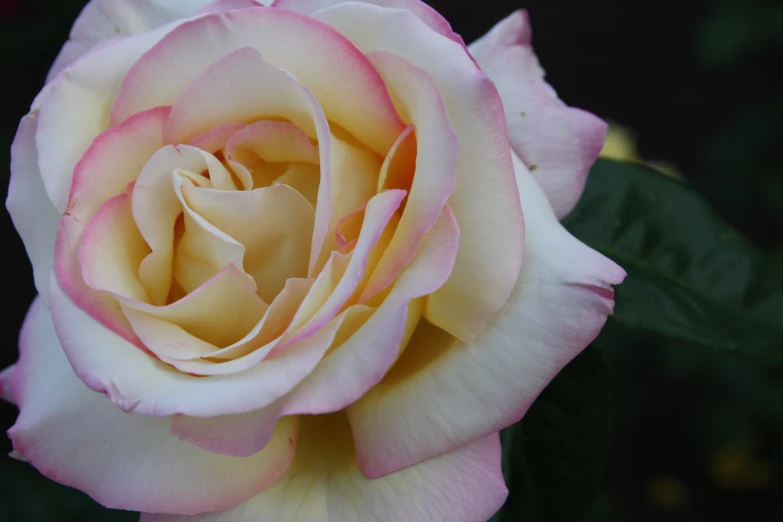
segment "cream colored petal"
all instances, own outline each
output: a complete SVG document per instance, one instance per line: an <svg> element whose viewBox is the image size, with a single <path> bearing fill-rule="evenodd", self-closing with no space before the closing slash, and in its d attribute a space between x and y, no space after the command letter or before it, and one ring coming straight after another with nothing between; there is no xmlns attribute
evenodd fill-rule
<svg viewBox="0 0 783 522"><path fill-rule="evenodd" d="M123 307L137 334L146 343L170 350L176 350L177 346L165 346L166 339L157 335L159 331L155 322L145 321L145 317L128 311L135 310L149 316L178 326L195 337L218 347L226 347L243 338L262 318L268 307L255 293L254 285L241 270L230 263L213 278L197 289L178 301L165 306L155 306L122 298Z"/></svg>
<svg viewBox="0 0 783 522"><path fill-rule="evenodd" d="M320 176L318 167L307 163L290 163L281 176L275 180L275 184L282 184L290 186L297 191L314 207L316 206L319 187Z"/></svg>
<svg viewBox="0 0 783 522"><path fill-rule="evenodd" d="M15 227L22 240L33 268L35 286L42 299L48 304L48 279L54 263L55 244L60 216L48 196L42 181L37 163L37 151L35 141L35 134L37 127L37 116L28 113L21 121L11 147L11 175L8 188L8 195L5 204Z"/></svg>
<svg viewBox="0 0 783 522"><path fill-rule="evenodd" d="M333 290L323 302L314 314L299 327L295 319L283 344L293 343L308 337L320 329L323 325L332 320L344 306L352 304L349 300L357 290L365 275L371 253L397 211L406 193L400 190L390 190L374 196L367 204L362 229L356 245L350 256L348 265ZM314 289L319 284L317 280ZM302 309L306 309L304 303Z"/></svg>
<svg viewBox="0 0 783 522"><path fill-rule="evenodd" d="M131 193L127 192L110 198L98 211L84 230L79 250L79 256L83 279L88 286L97 291L104 291L138 301L146 302L150 299L139 278L139 265L151 250L137 229L131 210Z"/></svg>
<svg viewBox="0 0 783 522"><path fill-rule="evenodd" d="M208 16L174 30L129 71L113 109L112 121L116 122L145 108L171 104L190 82L226 55L242 48L252 48L258 51L270 65L287 70L312 91L330 120L347 131L379 154L385 154L404 126L399 120L381 78L363 55L341 34L317 20L280 9L248 9L229 12L221 16ZM250 96L235 96L235 100L210 97L206 101L216 107L199 106L195 117L201 118L239 101L263 99L267 96L238 81L234 87ZM247 66L249 75L254 71L244 57L238 64ZM250 113L240 105L232 105L238 108L240 117ZM224 93L233 86L226 81L219 91Z"/></svg>
<svg viewBox="0 0 783 522"><path fill-rule="evenodd" d="M175 191L184 211L184 233L176 247L173 262L173 277L182 287L186 293L190 293L222 270L228 265L232 264L237 267L242 267L245 250L244 246L211 224L191 208L182 193L182 185L193 186L195 185L179 171L175 171L172 175Z"/></svg>
<svg viewBox="0 0 783 522"><path fill-rule="evenodd" d="M382 379L408 342L422 314L424 304L421 298L440 287L448 278L454 263L458 246L459 228L447 205L435 225L423 236L415 257L400 275L389 293L372 316L348 338L334 348L316 368L290 395L283 410L288 414L306 413L315 414L337 411L344 408L361 397Z"/></svg>
<svg viewBox="0 0 783 522"><path fill-rule="evenodd" d="M132 200L133 216L142 236L153 251L142 261L139 271L141 281L148 293L153 304L162 305L167 302L172 282L172 265L175 236L175 226L183 211L172 181L172 173L179 168L192 173L210 172L222 168L216 158L194 147L188 146L166 146L156 152L144 166L134 187ZM201 183L212 184L204 178Z"/></svg>
<svg viewBox="0 0 783 522"><path fill-rule="evenodd" d="M176 371L99 323L70 300L55 276L50 281L52 314L62 347L80 379L91 389L106 394L115 405L126 412L155 416L179 414L202 417L243 413L264 408L292 390L317 364L331 345L342 322L343 315L329 322L314 335L275 356L245 370L227 375L215 375L205 379Z"/></svg>
<svg viewBox="0 0 783 522"><path fill-rule="evenodd" d="M410 190L416 169L416 157L417 153L415 125L408 125L398 137L384 160L378 180L378 192L391 188L397 188L406 190Z"/></svg>
<svg viewBox="0 0 783 522"><path fill-rule="evenodd" d="M572 237L559 223L544 193L521 162L515 158L522 202L526 210L527 236L527 253L520 278L509 302L474 343L464 343L440 328L423 321L414 335L408 348L383 381L348 409L361 468L368 476L376 477L430 458L517 422L552 378L597 335L614 306L612 285L621 283L626 274L617 265Z"/></svg>
<svg viewBox="0 0 783 522"><path fill-rule="evenodd" d="M137 114L117 127L108 130L97 137L76 166L70 191L70 199L65 213L60 221L55 245L54 270L68 295L103 324L132 342L139 344L116 301L108 294L95 291L84 283L78 252L85 228L102 204L112 197L126 192L128 185L137 179L146 161L162 144L162 131L169 114L168 108L162 107Z"/></svg>
<svg viewBox="0 0 783 522"><path fill-rule="evenodd" d="M229 511L188 517L142 514L141 522L388 522L485 522L500 508L508 494L501 471L501 452L498 434L483 438L452 452L382 478L369 480L359 470L355 461L350 431L342 414L301 417L296 459L288 472L273 485L246 502Z"/></svg>
<svg viewBox="0 0 783 522"><path fill-rule="evenodd" d="M245 47L232 52L220 59L192 80L176 98L164 136L171 143L188 142L196 135L219 124L235 121L251 121L261 118L284 118L296 124L312 137L317 138L321 165L321 175L319 181L318 202L309 265L311 275L316 262L317 256L328 236L333 200L329 169L331 165L331 142L329 124L317 98L290 73L274 66L263 59L256 49ZM229 164L246 186L248 173L252 179L252 172L243 172L237 161L230 160ZM117 107L122 107L125 102L119 98ZM129 97L135 96L133 88L129 88ZM131 84L141 88L134 80L130 80ZM143 76L146 71L136 71ZM249 132L256 132L254 126Z"/></svg>
<svg viewBox="0 0 783 522"><path fill-rule="evenodd" d="M191 140L190 145L201 149L212 154L214 154L225 147L228 141L235 133L247 126L243 123L223 123L212 128L195 137Z"/></svg>
<svg viewBox="0 0 783 522"><path fill-rule="evenodd" d="M305 89L292 75L265 62L257 50L247 46L234 51L217 61L183 88L174 101L170 120L165 131L165 139L170 144L187 143L197 136L221 124L239 122L250 123L269 118L285 118L311 136L316 135L310 103L304 96ZM258 127L252 127L248 132L253 133Z"/></svg>
<svg viewBox="0 0 783 522"><path fill-rule="evenodd" d="M331 251L337 247L335 233L337 224L343 217L360 209L376 194L378 178L382 164L381 158L362 146L345 139L332 135L330 180L331 190L331 218L316 267L317 272L326 261ZM321 204L320 193L318 203Z"/></svg>
<svg viewBox="0 0 783 522"><path fill-rule="evenodd" d="M230 509L271 484L288 469L294 457L297 434L296 418L281 419L266 450L245 459L233 458L200 449L169 434L169 418L126 414L103 395L90 390L75 374L65 355L48 309L37 299L29 312L21 333L20 360L14 372L15 395L20 407L20 415L9 434L15 448L47 477L85 492L102 504L111 508L187 514ZM91 335L84 349L105 356L107 346ZM131 356L151 357L132 345L128 345ZM64 295L54 279L53 302ZM121 340L116 335L100 325L101 331ZM71 324L74 329L81 329L84 324ZM116 364L121 367L124 361L118 360Z"/></svg>
<svg viewBox="0 0 783 522"><path fill-rule="evenodd" d="M460 139L459 167L456 187L449 200L461 229L460 248L452 278L428 299L426 316L466 341L473 340L507 301L519 276L524 239L524 228L502 104L495 85L476 65L463 45L437 33L409 11L385 8L358 2L346 2L315 12L312 16L336 28L364 53L384 51L406 60L431 75L445 102L451 123Z"/></svg>
<svg viewBox="0 0 783 522"><path fill-rule="evenodd" d="M246 166L251 167L260 160L273 163L302 162L318 164L318 149L310 140L307 135L301 128L290 122L269 120L264 120L250 124L232 136L226 143L227 158L240 162Z"/></svg>
<svg viewBox="0 0 783 522"><path fill-rule="evenodd" d="M359 301L364 303L376 293L388 287L399 273L413 258L421 238L436 222L453 191L456 183L460 147L459 140L450 122L446 106L436 85L427 73L404 60L387 53L379 52L370 55L370 59L384 78L406 122L415 125L416 151L415 174L409 189L405 208L393 238L363 291Z"/></svg>
<svg viewBox="0 0 783 522"><path fill-rule="evenodd" d="M271 302L284 286L287 279L306 277L314 220L314 211L305 198L294 189L285 184L248 191L227 191L189 186L183 186L183 195L192 209L210 223L244 246L245 250L243 261L243 270L255 280L259 294L264 301Z"/></svg>
<svg viewBox="0 0 783 522"><path fill-rule="evenodd" d="M155 352L161 359L182 371L196 373L203 365L188 365L187 362L200 358L209 359L212 364L220 364L227 360L232 360L252 353L261 360L277 345L273 342L285 329L312 285L313 281L305 279L290 279L284 288L271 304L259 322L240 340L224 348L219 348L198 338L176 325L159 319L149 318L160 323L163 331L155 335L168 336L173 340L169 343L156 342L157 348Z"/></svg>

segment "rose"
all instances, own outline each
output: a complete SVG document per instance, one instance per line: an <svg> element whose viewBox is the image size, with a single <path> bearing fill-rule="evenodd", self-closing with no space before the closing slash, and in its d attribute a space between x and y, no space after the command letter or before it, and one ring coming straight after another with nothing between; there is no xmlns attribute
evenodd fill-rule
<svg viewBox="0 0 783 522"><path fill-rule="evenodd" d="M135 3L93 0L83 11L29 115L23 119L12 148L12 177L7 205L31 259L38 293L21 330L19 363L3 372L0 387L21 409L10 435L16 454L56 481L81 489L108 507L144 511L146 521L179 520L196 513L217 512L194 519L229 521L401 520L486 521L508 494L501 475L498 430L518 420L549 380L597 334L613 306L612 286L625 277L619 267L571 237L556 221L573 207L604 138L605 125L590 114L566 107L546 83L530 46L530 32L525 13L516 12L468 49L441 16L418 0L281 0L267 8L248 0L223 0L194 9L193 2L149 0Z"/></svg>

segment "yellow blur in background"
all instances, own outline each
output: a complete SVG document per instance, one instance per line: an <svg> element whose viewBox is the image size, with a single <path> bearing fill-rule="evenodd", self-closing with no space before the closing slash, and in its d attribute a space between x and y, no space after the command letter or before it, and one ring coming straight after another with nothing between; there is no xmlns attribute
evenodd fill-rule
<svg viewBox="0 0 783 522"><path fill-rule="evenodd" d="M663 161L653 161L643 160L640 156L637 147L637 143L638 139L635 133L629 128L615 122L609 121L609 130L603 148L600 153L601 158L643 163L661 172L666 175L679 179L684 179L680 172L673 164Z"/></svg>

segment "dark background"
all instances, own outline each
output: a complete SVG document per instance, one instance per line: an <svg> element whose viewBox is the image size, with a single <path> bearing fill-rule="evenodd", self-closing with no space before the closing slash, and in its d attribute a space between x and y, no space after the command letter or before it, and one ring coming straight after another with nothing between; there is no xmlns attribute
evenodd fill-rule
<svg viewBox="0 0 783 522"><path fill-rule="evenodd" d="M469 43L517 7L528 7L534 28L534 45L551 83L565 101L628 127L636 139L641 158L670 162L732 224L748 236L783 268L783 2L756 0L529 0L524 4L506 0L478 2L431 1ZM782 521L783 515L783 380L779 373L757 367L745 359L631 334L613 325L604 334L620 340L608 355L614 369L617 398L615 448L594 520L630 522ZM7 187L10 144L19 119L25 114L84 1L78 0L0 0L0 61L4 94L0 116L0 186ZM136 520L135 515L105 511L83 495L42 478L33 468L2 456L0 460L0 522L42 522ZM27 307L34 295L32 273L21 243L7 215L0 220L4 251L0 284L5 302L0 333L0 368L16 360L16 335ZM16 407L0 402L0 432L12 426ZM0 454L10 452L10 441L0 438Z"/></svg>

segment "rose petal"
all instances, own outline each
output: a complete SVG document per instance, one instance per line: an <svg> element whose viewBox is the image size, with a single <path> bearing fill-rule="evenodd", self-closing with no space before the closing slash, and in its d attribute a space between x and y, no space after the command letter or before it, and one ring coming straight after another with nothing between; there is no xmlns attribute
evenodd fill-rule
<svg viewBox="0 0 783 522"><path fill-rule="evenodd" d="M279 343L281 334L289 322L312 285L312 280L298 279L290 279L281 293L269 307L260 321L240 340L224 348L219 348L204 342L171 323L158 320L160 324L155 336L160 339L166 338L171 339L171 343L157 342L160 346L155 352L161 360L184 372L194 375L224 375L242 371L263 361Z"/></svg>
<svg viewBox="0 0 783 522"><path fill-rule="evenodd" d="M175 143L191 141L193 134L236 118L259 118L263 116L278 116L294 121L318 139L321 168L316 216L311 248L310 269L311 274L326 237L332 213L331 162L331 141L328 122L313 94L288 73L267 63L255 49L246 47L237 50L219 60L203 73L195 78L177 98L166 131L167 138ZM215 104L215 100L232 100ZM215 106L210 112L204 108Z"/></svg>
<svg viewBox="0 0 783 522"><path fill-rule="evenodd" d="M186 293L192 292L230 264L242 267L245 254L245 247L230 236L210 223L190 207L182 188L195 186L189 178L182 175L182 171L175 171L172 175L175 192L183 208L184 233L178 243L173 259L173 277Z"/></svg>
<svg viewBox="0 0 783 522"><path fill-rule="evenodd" d="M20 415L9 434L15 448L45 475L57 481L84 491L105 506L112 508L186 514L228 509L243 501L273 482L288 469L294 456L297 427L294 419L282 419L267 449L249 458L239 459L204 451L169 434L169 419L139 415L128 415L117 408L102 395L89 390L77 379L63 354L47 308L38 300L32 306L22 331L17 380ZM130 350L142 354L131 345Z"/></svg>
<svg viewBox="0 0 783 522"><path fill-rule="evenodd" d="M171 423L170 430L172 434L201 448L216 453L239 457L248 457L262 450L270 441L274 433L275 427L278 421L280 408L276 402L263 409L241 414L202 418L179 415L174 417Z"/></svg>
<svg viewBox="0 0 783 522"><path fill-rule="evenodd" d="M415 126L411 124L406 127L397 139L384 159L378 179L378 192L390 188L399 188L409 191L415 174L415 165L417 153Z"/></svg>
<svg viewBox="0 0 783 522"><path fill-rule="evenodd" d="M110 39L145 32L195 13L202 14L255 6L261 3L254 0L170 0L162 2L158 0L138 0L131 2L120 0L91 0L83 9L72 27L69 40L63 47L48 74L47 82L51 81L56 75L97 44Z"/></svg>
<svg viewBox="0 0 783 522"><path fill-rule="evenodd" d="M243 47L256 48L270 65L288 70L303 84L312 90L330 121L348 131L380 154L385 154L403 127L380 77L361 53L336 31L311 18L281 9L256 8L232 11L219 16L212 15L181 25L136 63L124 82L112 112L112 122L116 123L143 109L172 103L179 93L211 64L227 54ZM233 101L212 98L221 105L229 104ZM211 111L207 106L201 106L198 112Z"/></svg>
<svg viewBox="0 0 783 522"><path fill-rule="evenodd" d="M371 520L381 522L416 521L478 522L488 520L500 507L508 496L500 468L501 453L498 434L494 434L414 467L374 480L368 480L356 467L349 429L341 413L327 416L302 416L296 459L288 474L247 502L230 511L200 515L196 517L183 517L143 514L140 522L233 522L239 520L252 520L258 522L363 522Z"/></svg>
<svg viewBox="0 0 783 522"><path fill-rule="evenodd" d="M190 145L201 149L212 154L216 153L221 149L225 147L229 139L236 133L247 126L243 123L224 123L216 126L195 137L191 140ZM250 188L248 185L246 189Z"/></svg>
<svg viewBox="0 0 783 522"><path fill-rule="evenodd" d="M132 206L134 219L143 238L149 245L152 251L142 262L139 268L140 279L149 296L151 304L162 305L168 300L172 284L172 275L176 224L183 213L182 204L178 198L171 172L179 169L184 172L197 173L208 172L210 179L202 182L211 185L212 179L219 180L230 176L220 162L213 156L192 146L181 145L176 147L167 146L156 151L143 167L133 188Z"/></svg>
<svg viewBox="0 0 783 522"><path fill-rule="evenodd" d="M315 414L337 411L353 403L379 382L397 358L409 338L405 323L413 312L416 323L421 315L421 305L417 306L412 300L431 293L442 285L451 273L458 246L459 229L451 210L446 205L437 223L423 237L414 258L400 275L391 291L371 318L349 338L339 344L291 394L283 410L288 414L302 413Z"/></svg>
<svg viewBox="0 0 783 522"><path fill-rule="evenodd" d="M98 135L107 129L111 104L129 68L146 51L173 28L171 24L152 31L120 39L93 51L64 71L51 84L40 106L39 123L36 140L39 157L38 163L46 191L58 211L63 214L67 207L75 167ZM146 111L135 111L131 116Z"/></svg>
<svg viewBox="0 0 783 522"><path fill-rule="evenodd" d="M310 164L297 162L289 164L282 174L275 181L276 184L281 184L289 186L301 194L313 207L317 207L317 197L319 189L320 176L319 167Z"/></svg>
<svg viewBox="0 0 783 522"><path fill-rule="evenodd" d="M171 429L172 433L207 450L234 456L244 456L251 455L263 449L270 440L276 423L281 416L285 415L284 408L289 399L287 394L261 409L236 415L203 418L179 416L172 422ZM340 325L334 337L333 345L337 345L354 336L357 329L366 323L374 310L365 306L357 305L349 308L339 316ZM218 368L241 364L246 368L251 366L244 363L248 360L257 359L257 351L243 358L221 364ZM265 360L261 365L268 364Z"/></svg>
<svg viewBox="0 0 783 522"><path fill-rule="evenodd" d="M243 129L232 136L226 143L226 156L228 160L239 163L247 169L251 174L253 181L251 187L256 188L268 186L281 175L279 166L274 164L294 162L305 162L315 165L319 164L318 148L312 144L305 132L292 123L280 121L264 120L248 125Z"/></svg>
<svg viewBox="0 0 783 522"><path fill-rule="evenodd" d="M256 294L254 286L244 272L230 263L213 278L180 300L165 306L155 306L128 299L121 299L124 311L139 338L155 353L159 351L193 350L197 347L187 345L179 346L171 344L179 340L166 335L165 324L175 325L195 338L212 347L202 355L207 355L217 347L228 346L240 340L260 322L268 307Z"/></svg>
<svg viewBox="0 0 783 522"><path fill-rule="evenodd" d="M333 26L364 52L387 51L428 72L441 92L452 124L461 142L457 185L449 201L461 229L460 248L452 276L446 284L428 298L425 317L468 342L474 339L489 321L504 305L515 285L521 264L524 229L500 98L493 84L475 64L461 45L438 34L408 11L381 8L373 5L352 2L337 5L315 12L312 16Z"/></svg>
<svg viewBox="0 0 783 522"><path fill-rule="evenodd" d="M326 261L331 252L337 247L335 234L337 225L342 218L364 206L377 192L378 175L382 164L380 157L363 147L332 134L331 138L330 161L331 219L325 231L323 245L320 251L320 256L311 270L311 274L319 271ZM319 208L323 201L320 191L317 199Z"/></svg>
<svg viewBox="0 0 783 522"><path fill-rule="evenodd" d="M160 107L134 115L118 127L106 130L97 137L75 167L68 204L68 213L81 220L89 220L101 204L110 198L125 191L129 183L135 182L149 158L163 145L163 130L169 117L170 107Z"/></svg>
<svg viewBox="0 0 783 522"><path fill-rule="evenodd" d="M544 74L530 44L532 35L527 13L521 9L500 22L488 33L469 47L478 62L497 86L503 102L512 147L524 162L546 194L558 218L562 218L572 210L582 193L589 170L601 151L608 128L607 124L588 112L566 106L544 79Z"/></svg>
<svg viewBox="0 0 783 522"><path fill-rule="evenodd" d="M32 265L36 289L44 302L48 304L48 278L54 262L54 247L60 216L49 199L42 182L37 163L37 154L35 142L35 134L37 127L37 116L30 114L22 119L11 147L11 175L6 206L16 229L21 237Z"/></svg>
<svg viewBox="0 0 783 522"><path fill-rule="evenodd" d="M295 317L283 344L293 343L311 336L335 316L347 304L356 291L363 279L367 270L368 261L373 248L378 242L406 195L405 191L399 190L390 190L376 195L367 203L364 221L356 246L352 252L349 263L334 289L311 317L298 327L298 318ZM306 309L305 302L301 309Z"/></svg>
<svg viewBox="0 0 783 522"><path fill-rule="evenodd" d="M299 278L307 276L314 219L314 211L306 199L289 186L278 185L247 191L226 191L188 186L183 186L183 195L193 210L213 225L230 236L245 247L243 262L244 271L255 280L259 295L265 302L271 302L282 289L289 278Z"/></svg>
<svg viewBox="0 0 783 522"><path fill-rule="evenodd" d="M81 307L102 323L132 342L138 342L115 300L110 296L96 291L85 284L78 254L85 228L103 203L109 199L126 191L128 184L136 180L145 162L162 144L162 131L169 114L168 108L157 108L137 115L129 119L120 126L106 131L97 137L76 167L67 210L60 221L55 245L54 270L68 295Z"/></svg>
<svg viewBox="0 0 783 522"><path fill-rule="evenodd" d="M140 234L132 215L130 192L113 197L104 203L85 228L79 250L79 258L84 282L95 291L105 291L139 301L148 301L147 293L139 278L139 265L151 250Z"/></svg>
<svg viewBox="0 0 783 522"><path fill-rule="evenodd" d="M357 0L362 2L388 8L408 10L419 18L433 30L465 46L462 37L454 32L447 20L434 9L420 0ZM317 11L337 4L355 0L275 0L271 6L278 8L287 9L309 15Z"/></svg>
<svg viewBox="0 0 783 522"><path fill-rule="evenodd" d="M359 466L370 477L378 477L454 449L518 421L548 382L597 335L612 310L611 285L620 283L626 275L621 268L569 235L558 222L545 196L521 162L515 158L522 202L526 213L526 255L519 281L508 303L473 344L465 344L442 330L425 322L421 323L404 354L382 382L347 410L356 442Z"/></svg>
<svg viewBox="0 0 783 522"><path fill-rule="evenodd" d="M178 93L173 103L172 114L165 131L165 140L170 144L187 143L200 134L218 125L235 122L250 123L266 118L283 118L291 121L295 126L303 129L311 136L316 137L317 130L313 120L316 116L315 103L310 100L304 87L290 74L267 63L255 48L244 47L231 52L218 60L197 76ZM249 132L264 130L254 126ZM286 142L292 139L287 137Z"/></svg>
<svg viewBox="0 0 783 522"><path fill-rule="evenodd" d="M103 326L73 303L65 293L56 277L50 278L51 309L58 336L65 352L77 376L91 389L106 394L115 405L127 412L158 416L179 414L203 417L242 413L259 409L270 404L290 391L315 367L331 344L344 318L344 314L329 322L314 335L290 347L278 355L240 373L212 376L207 379L174 371L168 366Z"/></svg>
<svg viewBox="0 0 783 522"><path fill-rule="evenodd" d="M414 176L407 198L406 206L391 242L362 293L358 302L363 302L390 285L399 273L413 258L421 238L436 222L453 191L456 183L459 152L459 140L450 123L447 111L441 95L430 77L422 70L411 66L408 62L387 53L379 52L370 54L369 58L386 82L395 97L397 105L407 118L406 122L416 126L417 151Z"/></svg>

